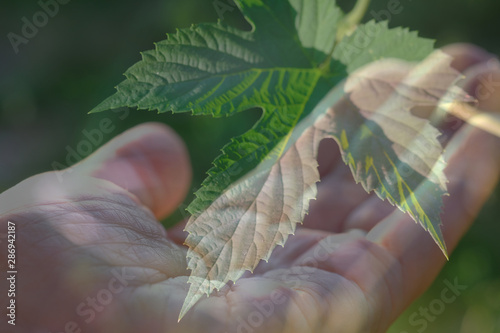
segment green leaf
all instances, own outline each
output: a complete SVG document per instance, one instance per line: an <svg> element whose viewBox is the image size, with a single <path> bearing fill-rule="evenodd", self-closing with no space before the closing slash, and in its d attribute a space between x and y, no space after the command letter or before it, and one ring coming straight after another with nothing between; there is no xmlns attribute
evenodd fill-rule
<svg viewBox="0 0 500 333"><path fill-rule="evenodd" d="M389 30L387 21L379 22L371 21L358 27L352 35L344 37L334 50L333 57L347 67L347 72L350 73L364 66L376 61L386 58L393 58L402 59L408 61L421 61L433 51L434 40L419 38L417 32L411 32L406 28L397 27Z"/></svg>
<svg viewBox="0 0 500 333"><path fill-rule="evenodd" d="M426 121L416 119L409 110L420 102L437 104L452 82L442 83L428 102L414 90L414 81L401 85L397 84L405 75L383 84L368 75L371 63L388 57L419 62L431 53L433 42L403 28L389 29L386 22L361 25L336 45L337 29L344 15L332 0L281 0L274 1L238 0L237 4L252 27L252 31L242 31L221 24L201 24L169 34L167 40L157 43L155 49L142 53L142 60L125 72L126 80L117 86L117 92L90 112L97 112L126 106L161 112L190 112L194 115L228 116L255 107L262 108L262 116L251 130L233 139L223 149L188 209L193 215L186 227L191 286L181 313L185 314L202 295L239 278L244 270L252 270L261 259L266 259L277 244L283 244L307 212L310 199L314 198L318 179L315 162L317 146L322 138L334 137L342 148L345 162L350 165L356 180L411 215L427 229L445 252L445 247L439 230L441 198L445 191L440 148L436 130ZM386 91L385 97L395 103L392 108L379 103L366 107L363 90L350 89L367 83ZM351 103L351 112L336 111L328 118L330 107L343 101ZM397 104L406 99L414 97L412 106ZM375 88L372 100L385 101ZM402 127L412 124L411 137ZM354 75L344 83L338 84L355 72L369 76ZM426 143L434 149L428 150L422 148ZM330 127L319 130L327 122ZM334 86L334 91L323 99Z"/></svg>
<svg viewBox="0 0 500 333"><path fill-rule="evenodd" d="M187 209L193 214L199 214L231 184L258 165L282 139L287 136L301 117L305 116L337 81L346 75L340 70L336 73L324 73L319 68L319 63L325 59L335 40L336 25L343 16L339 8L329 0L316 0L305 5L305 1L276 1L266 6L262 1L243 1L239 4L245 16L255 27L252 32L245 32L220 24L202 24L181 30L156 45L156 50L143 52L143 60L130 68L125 74L128 79L117 86L117 92L90 112L96 112L125 106L151 110L181 112L192 111L193 115L208 114L217 117L257 107L263 108L263 116L250 131L232 140L223 150L223 155L217 158L202 187L196 194L197 198Z"/></svg>

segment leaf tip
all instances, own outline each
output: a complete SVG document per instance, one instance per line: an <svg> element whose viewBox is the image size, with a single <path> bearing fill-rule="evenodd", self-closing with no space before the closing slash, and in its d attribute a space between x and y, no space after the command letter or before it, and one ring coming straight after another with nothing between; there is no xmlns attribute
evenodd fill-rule
<svg viewBox="0 0 500 333"><path fill-rule="evenodd" d="M191 285L180 312L179 314L178 321L179 323L182 319L201 298L204 294L199 291L199 289L195 291L193 289L197 288L192 285Z"/></svg>
<svg viewBox="0 0 500 333"><path fill-rule="evenodd" d="M442 226L441 222L437 227L437 229L432 228L432 230L428 229L429 232L436 243L442 252L448 262L449 260L449 256L442 232L440 226Z"/></svg>
<svg viewBox="0 0 500 333"><path fill-rule="evenodd" d="M87 114L91 114L103 112L104 111L108 109L102 107L99 105L97 106L87 113Z"/></svg>
<svg viewBox="0 0 500 333"><path fill-rule="evenodd" d="M445 257L448 262L449 260L449 256L446 245L444 241L445 240L441 238L439 244L438 244Z"/></svg>

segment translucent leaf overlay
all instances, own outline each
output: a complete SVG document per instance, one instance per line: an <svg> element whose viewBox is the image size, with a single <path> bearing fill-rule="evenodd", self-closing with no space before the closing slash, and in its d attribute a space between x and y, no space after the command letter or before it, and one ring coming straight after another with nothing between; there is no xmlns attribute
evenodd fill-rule
<svg viewBox="0 0 500 333"><path fill-rule="evenodd" d="M459 75L450 68L450 59L442 53L433 53L433 42L403 28L389 29L387 23L371 21L361 25L351 34L336 43L337 27L345 16L332 0L237 0L237 5L252 27L252 31L242 31L219 23L194 25L170 34L153 49L142 53L142 60L127 70L125 80L117 86L117 92L97 106L91 113L122 107L133 107L161 112L190 112L195 115L227 116L256 107L262 108L262 116L251 130L231 140L223 149L188 209L192 215L187 225L188 265L191 271L189 292L181 312L180 318L203 296L241 277L246 270L252 271L262 259L267 260L277 244L283 245L307 213L310 200L316 197L316 184L319 180L316 158L319 141L333 137L341 148L344 161L349 165L356 181L409 214L427 230L446 254L440 227L440 211L446 188L441 145L437 139L439 132L426 120L411 113L417 107L437 108L443 99L466 99L462 92L449 93Z"/></svg>
<svg viewBox="0 0 500 333"><path fill-rule="evenodd" d="M229 281L237 281L247 269L252 271L262 259L268 260L275 245L284 245L289 235L294 233L296 224L302 222L309 207L309 201L317 196L316 183L320 180L316 161L319 144L323 139L332 138L339 144L344 162L350 167L356 181L368 191L372 191L410 215L428 231L446 255L446 249L440 227L442 196L446 194L446 179L444 172L443 148L438 140L439 133L428 120L412 115L412 109L418 107L438 108L443 100L449 100L450 91L460 75L450 67L451 58L438 51L417 65L392 59L375 62L356 71L343 83L338 85L322 100L311 114L297 125L289 139L274 154L245 177L234 183L201 214L190 219L185 229L190 232L185 242L190 248L188 254L191 286L182 315L204 295L220 289ZM452 97L466 101L469 97L464 93L456 94Z"/></svg>

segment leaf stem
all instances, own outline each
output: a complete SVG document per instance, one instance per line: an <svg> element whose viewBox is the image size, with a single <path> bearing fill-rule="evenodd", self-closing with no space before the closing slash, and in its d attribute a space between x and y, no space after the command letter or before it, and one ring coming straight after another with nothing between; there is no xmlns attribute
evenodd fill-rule
<svg viewBox="0 0 500 333"><path fill-rule="evenodd" d="M357 0L357 1L352 11L347 14L341 22L337 31L337 42L341 41L343 37L351 33L356 27L365 15L370 3L370 0Z"/></svg>
<svg viewBox="0 0 500 333"><path fill-rule="evenodd" d="M342 20L337 27L337 33L335 42L328 56L323 63L319 66L320 70L324 72L328 71L332 56L336 46L341 41L344 36L348 35L353 32L359 23L363 18L369 6L371 0L357 0L357 1L354 7Z"/></svg>

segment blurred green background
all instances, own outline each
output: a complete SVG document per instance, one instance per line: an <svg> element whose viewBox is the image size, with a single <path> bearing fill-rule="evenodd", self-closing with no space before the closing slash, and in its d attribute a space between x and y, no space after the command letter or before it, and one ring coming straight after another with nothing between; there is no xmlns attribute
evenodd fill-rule
<svg viewBox="0 0 500 333"><path fill-rule="evenodd" d="M126 0L73 0L61 6L58 13L25 45L20 45L18 55L14 51L6 35L10 32L20 34L23 16L30 18L41 9L36 0L3 0L0 7L0 192L14 185L30 175L52 169L55 162L66 165L67 149L75 149L84 138L83 131L98 128L100 120L110 118L115 129L103 138L103 143L134 125L148 121L164 122L174 128L186 142L194 165L193 189L199 185L219 150L231 137L242 133L250 128L259 115L259 111L250 111L230 118L216 119L180 114L176 115L130 110L130 115L123 119L121 111L87 115L88 111L115 91L113 87L122 80L122 73L141 58L139 52L152 48L154 42L165 38L165 33L194 23L217 21L218 15L212 0L152 0L145 2ZM401 316L389 332L393 333L434 332L468 332L481 333L500 332L500 243L497 239L500 234L500 201L497 190L432 287ZM500 19L500 0L459 0L421 1L401 0L402 13L391 16L391 26L406 26L419 31L421 36L437 39L440 46L455 42L468 42L476 44L495 54L500 55ZM445 280L452 281L456 278L467 288L455 301L445 307L432 321L428 320L425 329L423 324L416 325L409 322L412 314L440 299ZM248 27L236 9L224 13L223 18L226 23L244 28ZM387 8L388 0L374 0L370 8L376 12ZM338 1L342 8L348 10L354 5L352 0ZM178 220L183 216L180 209L170 220ZM97 149L100 143L91 147Z"/></svg>

